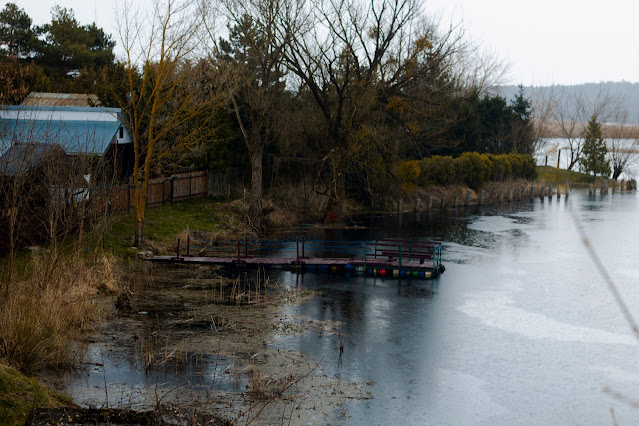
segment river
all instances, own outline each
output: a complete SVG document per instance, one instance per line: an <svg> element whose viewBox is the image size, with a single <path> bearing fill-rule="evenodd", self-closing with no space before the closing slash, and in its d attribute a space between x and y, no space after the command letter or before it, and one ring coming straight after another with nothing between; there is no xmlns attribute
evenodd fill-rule
<svg viewBox="0 0 639 426"><path fill-rule="evenodd" d="M444 241L445 274L431 281L353 277L274 271L272 277L287 287L309 287L322 293L305 304L293 304L283 307L282 315L307 317L315 321L340 321L344 351L339 352L339 335L329 331L280 335L270 347L303 353L322 362L325 374L369 385L374 398L346 404L344 424L510 424L614 424L613 416L619 424L639 424L639 409L630 407L639 397L639 346L602 276L595 267L576 228L581 226L631 311L639 318L639 215L639 202L636 193L591 196L577 189L568 198L539 200L495 206L390 215L369 216L357 220L362 227L344 230L308 227L300 230L309 238L356 240L396 237ZM68 379L65 387L72 392L85 386L98 388L103 374L98 367L91 382L86 377Z"/></svg>
<svg viewBox="0 0 639 426"><path fill-rule="evenodd" d="M634 315L639 317L639 240L639 204L635 193L590 197L584 192L574 192L568 200L546 200L497 208L410 214L369 218L365 223L370 229L343 232L344 238L410 237L442 240L445 244L444 260L447 270L439 279L425 282L354 278L347 280L333 276L304 275L303 285L323 290L324 296L294 309L314 319L344 321L345 348L340 360L335 339L329 343L313 334L281 340L278 345L323 357L336 375L375 382L374 399L348 407L351 424L612 424L611 407L619 424L638 424L639 410L618 398L639 399L639 348L614 299L586 251L571 212L575 212L579 222ZM297 276L284 273L280 279L293 285ZM327 237L338 238L333 230Z"/></svg>

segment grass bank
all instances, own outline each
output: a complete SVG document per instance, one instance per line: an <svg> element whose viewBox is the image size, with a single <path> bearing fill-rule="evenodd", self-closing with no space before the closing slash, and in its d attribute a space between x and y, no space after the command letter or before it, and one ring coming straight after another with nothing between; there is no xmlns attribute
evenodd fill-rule
<svg viewBox="0 0 639 426"><path fill-rule="evenodd" d="M38 408L54 408L64 406L74 406L73 402L68 399L53 392L39 383L36 379L30 378L21 373L17 370L0 362L0 419L3 425L24 425L29 417Z"/></svg>
<svg viewBox="0 0 639 426"><path fill-rule="evenodd" d="M547 184L551 184L557 186L564 186L567 179L571 185L576 186L587 186L592 183L595 183L595 177L584 173L562 169L555 168L550 166L537 166L538 174L538 181Z"/></svg>
<svg viewBox="0 0 639 426"><path fill-rule="evenodd" d="M145 214L144 237L144 248L149 249L157 253L167 253L173 251L178 237L185 239L188 232L206 233L209 238L222 240L256 236L255 230L251 228L246 219L248 210L248 206L238 200L234 201L223 201L206 198L194 198L159 207L148 208ZM122 257L132 257L141 249L133 247L134 216L132 211L128 214L117 217L106 231L103 240L104 249Z"/></svg>

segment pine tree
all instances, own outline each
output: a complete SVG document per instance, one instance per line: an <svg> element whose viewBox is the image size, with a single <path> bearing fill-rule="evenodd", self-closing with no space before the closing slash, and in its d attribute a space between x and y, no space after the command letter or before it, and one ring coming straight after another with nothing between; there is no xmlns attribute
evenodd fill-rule
<svg viewBox="0 0 639 426"><path fill-rule="evenodd" d="M609 160L606 159L607 149L602 133L601 125L597 120L597 116L593 115L589 121L584 134L584 141L582 150L581 167L585 173L591 173L595 176L599 175L607 177L610 175L611 171Z"/></svg>

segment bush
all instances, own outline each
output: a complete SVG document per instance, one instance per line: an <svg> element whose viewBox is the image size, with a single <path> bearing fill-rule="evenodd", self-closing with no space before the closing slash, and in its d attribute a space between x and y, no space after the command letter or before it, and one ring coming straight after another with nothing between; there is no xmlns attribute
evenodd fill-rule
<svg viewBox="0 0 639 426"><path fill-rule="evenodd" d="M473 189L477 189L489 181L502 181L508 179L521 179L534 180L537 176L536 164L532 156L524 154L511 154L493 155L479 154L475 152L467 152L454 159L449 156L433 156L422 160L418 163L421 170L419 182L422 186L431 183L442 185L447 185L459 183L464 183Z"/></svg>
<svg viewBox="0 0 639 426"><path fill-rule="evenodd" d="M488 156L493 165L492 171L491 180L496 181L504 181L512 176L512 167L509 160L509 155L508 154L504 155L490 155Z"/></svg>
<svg viewBox="0 0 639 426"><path fill-rule="evenodd" d="M536 164L532 156L523 154L508 154L508 159L512 167L512 178L518 178L522 179L533 180L537 178L537 173Z"/></svg>
<svg viewBox="0 0 639 426"><path fill-rule="evenodd" d="M421 171L421 177L420 182L422 185L430 182L442 185L449 185L458 181L453 158L449 156L434 156L422 160L419 164Z"/></svg>
<svg viewBox="0 0 639 426"><path fill-rule="evenodd" d="M478 189L492 177L493 164L492 163L486 154L479 154L475 152L470 153L464 153L459 157L455 159L455 167L458 177L462 179L471 189Z"/></svg>
<svg viewBox="0 0 639 426"><path fill-rule="evenodd" d="M404 191L408 193L415 189L416 184L421 172L418 161L413 160L411 161L407 161L400 163L397 167L397 175L401 186Z"/></svg>

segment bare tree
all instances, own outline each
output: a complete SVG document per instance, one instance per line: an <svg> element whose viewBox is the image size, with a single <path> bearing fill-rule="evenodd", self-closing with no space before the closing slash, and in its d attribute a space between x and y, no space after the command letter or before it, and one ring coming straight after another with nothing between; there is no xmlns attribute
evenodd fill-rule
<svg viewBox="0 0 639 426"><path fill-rule="evenodd" d="M151 14L143 17L133 6L133 1L125 1L122 6L119 32L124 55L128 94L127 99L120 102L126 116L126 124L133 135L134 167L133 165L135 245L140 246L142 242L148 183L153 170L162 154L169 150L182 149L198 139L190 137L207 126L206 120L201 120L186 136L168 143L162 143L174 131L205 111L209 104L195 103L196 90L179 70L181 65L191 57L198 43L199 13L195 1L183 0L154 0Z"/></svg>
<svg viewBox="0 0 639 426"><path fill-rule="evenodd" d="M248 151L251 162L251 186L249 215L251 223L258 229L262 229L262 203L263 175L262 166L265 147L272 141L278 131L274 125L281 99L284 94L285 82L284 51L298 33L302 3L296 0L239 0L224 2L228 21L229 39L215 43L215 62L222 68L220 72L233 76L230 85L230 101Z"/></svg>
<svg viewBox="0 0 639 426"><path fill-rule="evenodd" d="M611 123L604 126L603 131L607 144L608 152L612 168L612 178L617 180L619 176L631 166L637 163L637 140L639 140L639 127L633 123L629 123L627 111L623 110L615 114Z"/></svg>
<svg viewBox="0 0 639 426"><path fill-rule="evenodd" d="M553 86L548 90L533 90L531 98L532 110L533 138L533 154L537 154L541 147L543 139L554 134L552 127L553 125L552 119L556 112L556 96Z"/></svg>
<svg viewBox="0 0 639 426"><path fill-rule="evenodd" d="M602 87L594 98L587 98L582 92L578 92L571 94L565 92L559 96L553 108L554 112L553 117L559 136L565 139L570 156L567 169L571 170L581 161L583 146L583 136L588 120L593 116L597 116L600 123L608 123L621 110L624 100L618 97L614 97L605 89Z"/></svg>
<svg viewBox="0 0 639 426"><path fill-rule="evenodd" d="M373 166L382 168L382 174L391 173L390 166L396 149L423 140L423 134L442 131L426 118L439 112L448 95L459 87L459 78L455 75L458 53L462 50L461 35L454 27L440 33L436 24L425 17L420 3L413 0L350 1L342 0L319 0L312 3L308 22L302 26L306 31L294 40L285 52L287 65L296 78L296 86L314 100L325 123L326 144L324 150L323 168L317 176L325 178L324 192L332 199L332 206L338 205L344 197L345 176L348 172L361 180L364 188L371 189L370 178ZM395 131L390 133L380 128L383 122L394 123ZM375 157L374 161L363 160L369 155Z"/></svg>

